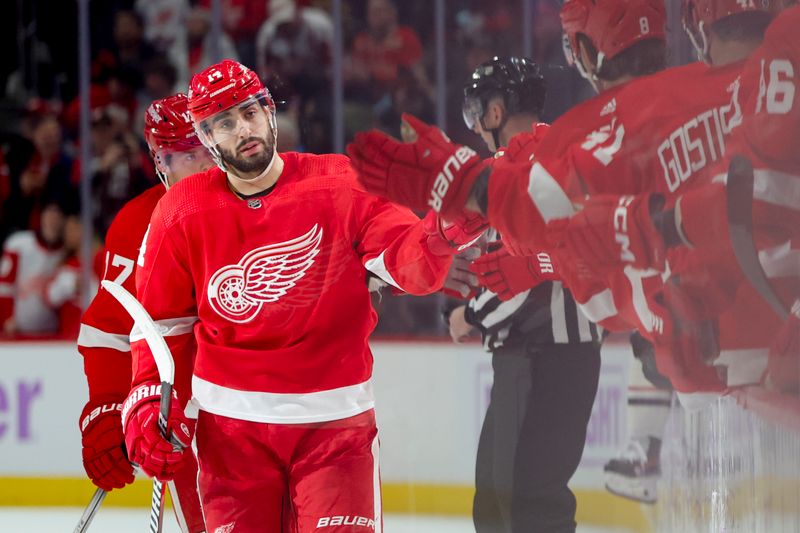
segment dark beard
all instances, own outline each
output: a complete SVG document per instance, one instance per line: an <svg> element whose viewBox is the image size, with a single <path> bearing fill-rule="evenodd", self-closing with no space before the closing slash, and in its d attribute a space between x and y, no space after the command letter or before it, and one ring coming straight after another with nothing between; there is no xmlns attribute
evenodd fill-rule
<svg viewBox="0 0 800 533"><path fill-rule="evenodd" d="M269 146L263 139L252 137L240 142L237 150L247 144L255 141L261 143L264 147L264 151L256 157L248 158L235 156L233 153L220 149L220 152L225 163L240 173L260 173L264 171L272 160L274 153L274 146Z"/></svg>

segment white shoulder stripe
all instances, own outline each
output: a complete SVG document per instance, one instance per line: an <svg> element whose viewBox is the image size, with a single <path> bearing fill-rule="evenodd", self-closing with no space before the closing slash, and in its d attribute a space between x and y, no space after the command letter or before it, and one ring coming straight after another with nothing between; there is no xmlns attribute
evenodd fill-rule
<svg viewBox="0 0 800 533"><path fill-rule="evenodd" d="M130 345L129 336L122 334L113 334L85 324L81 324L78 339L78 345L89 348L109 348L123 352L127 352L131 350Z"/></svg>
<svg viewBox="0 0 800 533"><path fill-rule="evenodd" d="M368 270L379 277L384 281L401 290L404 290L394 279L388 271L385 265L384 258L385 251L380 254L380 255L365 262L364 266Z"/></svg>
<svg viewBox="0 0 800 533"><path fill-rule="evenodd" d="M154 321L159 330L159 332L163 337L178 336L192 332L194 323L198 321L198 317L194 316L170 319L156 320ZM144 336L138 326L134 325L130 335L130 342L144 340Z"/></svg>

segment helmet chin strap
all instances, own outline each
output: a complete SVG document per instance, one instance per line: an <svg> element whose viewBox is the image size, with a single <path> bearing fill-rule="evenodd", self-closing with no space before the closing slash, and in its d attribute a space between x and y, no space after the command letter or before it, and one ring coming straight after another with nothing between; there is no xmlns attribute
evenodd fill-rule
<svg viewBox="0 0 800 533"><path fill-rule="evenodd" d="M241 181L248 182L254 182L262 178L268 174L272 168L275 162L277 154L277 150L273 150L272 156L268 164L264 170L258 176L248 179L244 178L240 176L232 169L228 168L228 169L224 171L228 174Z"/></svg>
<svg viewBox="0 0 800 533"><path fill-rule="evenodd" d="M497 127L493 128L485 127L484 122L484 117L481 117L480 120L481 127L484 131L488 131L492 134L492 138L495 146L493 152L497 152L501 147L500 137L500 132L505 126L509 118L509 114L503 109L503 116L500 122Z"/></svg>

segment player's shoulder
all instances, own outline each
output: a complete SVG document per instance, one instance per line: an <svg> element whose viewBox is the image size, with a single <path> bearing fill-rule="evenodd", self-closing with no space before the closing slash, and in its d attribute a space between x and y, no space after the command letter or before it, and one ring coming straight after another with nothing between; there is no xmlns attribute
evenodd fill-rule
<svg viewBox="0 0 800 533"><path fill-rule="evenodd" d="M162 184L158 184L146 190L125 204L116 216L112 225L117 224L127 224L143 218L149 219L155 207L167 191Z"/></svg>
<svg viewBox="0 0 800 533"><path fill-rule="evenodd" d="M297 187L307 190L327 189L331 190L344 189L351 189L358 186L357 177L350 164L349 158L343 155L335 154L316 154L292 152L280 153L284 163L284 170L280 179L287 183L295 183Z"/></svg>
<svg viewBox="0 0 800 533"><path fill-rule="evenodd" d="M765 36L765 42L770 43L776 42L789 43L795 43L794 49L798 49L796 34L800 25L800 5L785 9L777 15L767 29Z"/></svg>
<svg viewBox="0 0 800 533"><path fill-rule="evenodd" d="M306 177L342 175L347 174L352 174L349 160L346 156L338 154L317 154L293 152L281 153L281 155L287 166L292 165L297 169L298 174Z"/></svg>
<svg viewBox="0 0 800 533"><path fill-rule="evenodd" d="M184 178L169 188L160 200L156 208L162 221L167 227L188 216L210 208L218 207L224 199L225 194L229 192L226 185L226 177L224 172L216 166L208 170Z"/></svg>
<svg viewBox="0 0 800 533"><path fill-rule="evenodd" d="M140 245L143 235L158 202L164 195L166 191L163 185L159 184L146 190L125 204L115 217L107 232L105 243L107 248L120 249L130 245Z"/></svg>

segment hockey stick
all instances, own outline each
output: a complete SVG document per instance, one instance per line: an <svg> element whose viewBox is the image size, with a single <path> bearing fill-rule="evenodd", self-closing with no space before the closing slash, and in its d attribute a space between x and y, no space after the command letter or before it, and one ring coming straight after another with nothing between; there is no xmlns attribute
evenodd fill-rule
<svg viewBox="0 0 800 533"><path fill-rule="evenodd" d="M767 302L782 320L786 320L790 314L771 286L759 260L759 256L753 238L752 206L754 185L754 173L751 163L746 157L738 155L732 158L728 171L726 191L727 207L727 216L729 227L731 245L740 268L751 285Z"/></svg>
<svg viewBox="0 0 800 533"><path fill-rule="evenodd" d="M153 355L158 371L161 382L160 410L158 424L162 436L178 448L182 447L181 443L167 434L167 421L170 410L175 369L173 357L164 339L153 320L136 298L120 285L109 280L105 280L100 283L125 309L134 320L135 325L140 329ZM163 525L163 507L166 485L154 477L151 503L150 526L150 533L161 533Z"/></svg>
<svg viewBox="0 0 800 533"><path fill-rule="evenodd" d="M74 533L85 533L92 521L104 499L107 494L105 490L98 488L87 506L73 532Z"/></svg>

